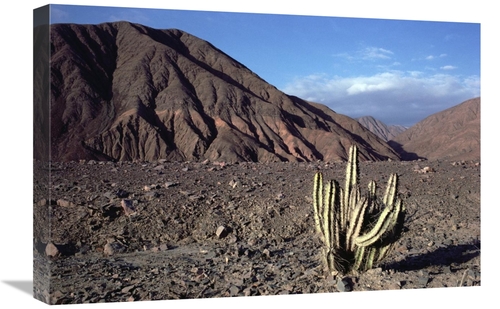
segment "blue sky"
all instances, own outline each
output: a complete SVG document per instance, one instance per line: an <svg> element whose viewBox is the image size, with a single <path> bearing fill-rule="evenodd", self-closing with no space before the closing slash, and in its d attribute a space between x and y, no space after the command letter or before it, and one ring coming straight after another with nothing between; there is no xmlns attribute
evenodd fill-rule
<svg viewBox="0 0 500 309"><path fill-rule="evenodd" d="M410 126L430 115L480 95L480 23L419 21L274 14L242 13L184 10L54 5L51 11L51 23L69 23L92 24L124 20L160 29L178 28L208 41L246 66L268 82L288 94L324 104L339 113L354 117L370 115L390 125L395 124Z"/></svg>

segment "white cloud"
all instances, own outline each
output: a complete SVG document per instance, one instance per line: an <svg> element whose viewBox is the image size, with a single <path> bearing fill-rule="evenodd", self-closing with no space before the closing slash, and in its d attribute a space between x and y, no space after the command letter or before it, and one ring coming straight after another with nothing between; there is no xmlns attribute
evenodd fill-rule
<svg viewBox="0 0 500 309"><path fill-rule="evenodd" d="M347 115L354 118L369 115L374 117L388 124L398 124L410 126L430 115L460 103L466 100L480 95L480 81L478 76L471 76L464 78L447 74L435 74L431 75L416 71L407 72L399 71L392 71L369 76L362 76L345 78L337 76L330 77L324 74L317 74L297 79L282 89L285 93L297 96L307 100L318 102L326 105L336 112Z"/></svg>
<svg viewBox="0 0 500 309"><path fill-rule="evenodd" d="M413 77L417 77L422 75L424 73L420 71L409 71L406 73Z"/></svg>
<svg viewBox="0 0 500 309"><path fill-rule="evenodd" d="M430 55L426 57L426 60L433 60L435 57L432 55Z"/></svg>
<svg viewBox="0 0 500 309"><path fill-rule="evenodd" d="M440 67L441 70L453 70L457 68L457 67L451 65L448 65Z"/></svg>
<svg viewBox="0 0 500 309"><path fill-rule="evenodd" d="M372 47L368 47L361 51L362 58L365 59L390 59L393 54L393 52L389 50L382 48Z"/></svg>
<svg viewBox="0 0 500 309"><path fill-rule="evenodd" d="M384 60L391 59L394 54L391 50L386 49L378 47L367 47L360 49L353 53L338 53L333 55L334 57L338 57L346 59L350 61L371 60Z"/></svg>

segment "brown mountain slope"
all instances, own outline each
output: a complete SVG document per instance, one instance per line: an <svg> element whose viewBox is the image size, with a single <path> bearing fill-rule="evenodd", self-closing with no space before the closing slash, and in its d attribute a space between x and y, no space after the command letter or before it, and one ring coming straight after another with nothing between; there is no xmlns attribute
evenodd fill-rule
<svg viewBox="0 0 500 309"><path fill-rule="evenodd" d="M286 95L267 83L244 66L207 42L179 30L159 30L125 22L93 25L58 24L51 27L51 114L52 160L102 159L109 160L150 160L165 159L175 161L211 159L231 162L240 161L282 161L345 160L348 147L354 143L359 144L361 160L399 159L397 153L388 145L351 118L338 114L323 106Z"/></svg>
<svg viewBox="0 0 500 309"><path fill-rule="evenodd" d="M399 135L389 142L394 148L407 154L403 155L404 158L413 158L417 157L426 158L430 160L437 159L462 160L475 160L480 159L480 98L473 98L453 107L432 115L423 120Z"/></svg>
<svg viewBox="0 0 500 309"><path fill-rule="evenodd" d="M376 119L371 116L363 116L365 117L360 117L356 119L357 121L369 130L385 141L389 141L407 129L406 127L399 125L387 125L381 121Z"/></svg>

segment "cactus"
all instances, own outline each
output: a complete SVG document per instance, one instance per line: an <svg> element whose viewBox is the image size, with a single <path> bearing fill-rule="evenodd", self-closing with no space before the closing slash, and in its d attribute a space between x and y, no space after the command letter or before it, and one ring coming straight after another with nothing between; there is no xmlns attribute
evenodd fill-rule
<svg viewBox="0 0 500 309"><path fill-rule="evenodd" d="M346 170L346 176L344 188L340 188L336 180L329 180L324 187L322 172L317 172L314 177L313 202L315 226L316 230L324 244L323 249L323 257L327 270L333 274L345 274L353 271L362 272L369 269L386 257L393 245L399 238L402 231L405 214L404 202L397 196L398 182L397 174L390 175L385 193L381 202L377 197L375 180L368 183L368 192L367 196L362 196L359 187L359 174L357 148L354 144L349 151L349 157Z"/></svg>

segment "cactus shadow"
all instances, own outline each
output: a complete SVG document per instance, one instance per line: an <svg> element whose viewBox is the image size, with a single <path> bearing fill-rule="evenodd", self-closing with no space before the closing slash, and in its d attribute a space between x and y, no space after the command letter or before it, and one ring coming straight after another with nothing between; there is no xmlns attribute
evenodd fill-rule
<svg viewBox="0 0 500 309"><path fill-rule="evenodd" d="M397 262L387 263L381 266L385 269L392 269L398 271L409 271L420 270L430 266L450 266L453 264L463 264L480 255L480 243L476 243L474 244L464 244L441 247L433 251L428 253L411 256L403 260Z"/></svg>

